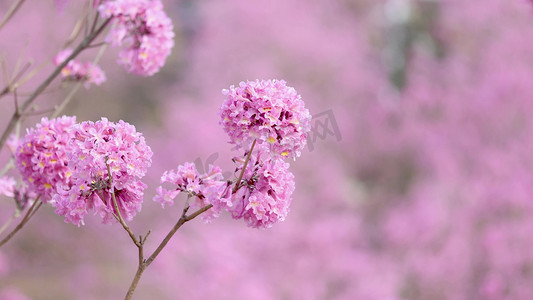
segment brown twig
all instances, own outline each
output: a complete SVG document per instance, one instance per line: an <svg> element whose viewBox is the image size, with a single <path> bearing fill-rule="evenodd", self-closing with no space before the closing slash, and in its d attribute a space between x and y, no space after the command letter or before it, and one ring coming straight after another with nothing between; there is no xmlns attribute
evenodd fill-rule
<svg viewBox="0 0 533 300"><path fill-rule="evenodd" d="M5 174L13 167L14 167L14 159L12 156L11 158L4 166L0 171L0 177L1 177Z"/></svg>
<svg viewBox="0 0 533 300"><path fill-rule="evenodd" d="M212 207L212 205L208 205L201 208L189 215L186 214L190 206L186 205L179 220L177 222L161 242L154 252L150 256L146 261L143 257L143 248L146 237L142 239L140 245L138 245L139 257L139 264L135 275L131 283L126 295L125 300L130 300L144 271L155 259L160 253L163 249L168 243L172 237L181 226L187 222L192 220L202 213L206 211Z"/></svg>
<svg viewBox="0 0 533 300"><path fill-rule="evenodd" d="M66 48L75 41L78 37L81 31L82 27L84 27L84 18L85 20L87 16L83 16L85 17L78 19L71 33L63 47L64 48Z"/></svg>
<svg viewBox="0 0 533 300"><path fill-rule="evenodd" d="M97 10L95 15L94 17L93 24L92 24L90 32L94 32L97 24L98 19L100 15L98 10Z"/></svg>
<svg viewBox="0 0 533 300"><path fill-rule="evenodd" d="M17 208L8 220L0 229L0 235L7 229L14 219L18 218L20 214L20 212Z"/></svg>
<svg viewBox="0 0 533 300"><path fill-rule="evenodd" d="M47 65L48 62L44 61L35 68L30 71L23 77L19 80L13 83L11 88L17 88L22 85L26 82L30 80L32 78ZM28 63L30 66L33 65L33 61L30 60Z"/></svg>
<svg viewBox="0 0 533 300"><path fill-rule="evenodd" d="M126 294L125 300L130 300L145 269L151 264L164 248L179 228L187 222L192 220L213 207L212 204L207 205L188 215L187 214L189 207L189 200L191 196L189 196L183 210L180 218L154 251L146 260L143 256L144 244L147 236L143 239L139 236L139 243L135 242L136 240L132 238L134 241L138 249L139 261L138 267L135 275ZM255 139L246 158L241 172L233 190L234 194L238 189L248 163L256 143Z"/></svg>
<svg viewBox="0 0 533 300"><path fill-rule="evenodd" d="M79 89L83 83L82 81L76 83L69 93L65 98L62 103L54 108L54 112L51 117L51 118L55 118L63 111L66 106L74 96Z"/></svg>
<svg viewBox="0 0 533 300"><path fill-rule="evenodd" d="M112 183L112 178L110 169L110 165L109 165L106 160L106 164L108 173L108 181L109 185L110 193L112 197L113 204L115 211L114 215L117 220L123 227L125 229L136 246L140 247L140 238L138 241L137 239L132 231L126 223L122 217L119 209L114 190Z"/></svg>
<svg viewBox="0 0 533 300"><path fill-rule="evenodd" d="M24 113L23 116L27 117L28 116L34 116L43 115L54 111L58 108L54 107L53 108L49 108L40 110L32 110L34 111Z"/></svg>
<svg viewBox="0 0 533 300"><path fill-rule="evenodd" d="M37 210L41 207L42 203L42 201L40 201L40 197L38 197L34 202L31 207L30 207L21 221L1 242L0 240L0 247L2 246L10 240L33 216Z"/></svg>
<svg viewBox="0 0 533 300"><path fill-rule="evenodd" d="M18 81L19 81L24 73L30 68L32 64L28 62L24 65L20 71L16 70L14 77L11 79L8 78L8 82L5 87L1 92L0 90L0 97L1 97L10 93L18 87L19 85ZM7 74L3 76L7 77Z"/></svg>
<svg viewBox="0 0 533 300"><path fill-rule="evenodd" d="M107 46L108 44L108 43L104 41L105 42L99 42L95 44L89 45L87 48L87 49L99 47L103 46Z"/></svg>
<svg viewBox="0 0 533 300"><path fill-rule="evenodd" d="M241 181L248 163L254 148L255 144L256 144L256 140L254 140L252 144L251 148L245 160L243 167L236 183L234 188L232 192L235 193L240 187Z"/></svg>
<svg viewBox="0 0 533 300"><path fill-rule="evenodd" d="M13 3L13 4L0 23L0 31L4 26L6 24L22 5L25 1L26 0L19 0Z"/></svg>

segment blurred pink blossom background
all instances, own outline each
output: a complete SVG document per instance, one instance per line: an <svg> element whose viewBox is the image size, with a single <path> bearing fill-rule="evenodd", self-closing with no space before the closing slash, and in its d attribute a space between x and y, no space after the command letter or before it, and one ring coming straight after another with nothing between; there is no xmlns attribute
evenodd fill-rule
<svg viewBox="0 0 533 300"><path fill-rule="evenodd" d="M109 48L99 63L108 81L79 91L67 108L66 115L76 115L79 122L107 117L113 123L121 119L135 125L153 151L142 210L130 224L134 232L152 231L146 246L151 251L180 216L185 197L180 196L173 207L165 209L151 200L162 172L192 160L207 173L208 163L216 163L231 173L234 153L219 122L218 111L224 100L221 90L245 80L281 78L298 91L313 116L312 131L301 157L290 164L297 184L287 219L266 230L253 229L225 214L208 225L198 220L184 225L144 275L133 299L362 299L375 300L458 299L533 299L533 29L533 6L527 0L382 0L378 1L326 0L215 1L167 0L164 9L174 23L174 48L161 72L147 78L135 77L116 64L117 49ZM97 217L88 215L82 228L68 224L49 207L44 207L12 241L0 249L0 300L29 299L121 299L136 271L137 251L120 225L103 225ZM53 69L52 58L59 52L81 12L79 1L28 1L0 33L0 56L4 56L7 70L12 69L19 57L45 66L19 93L28 92ZM57 82L36 103L43 110L61 101L68 92ZM4 128L13 112L13 98L1 97L0 128ZM12 200L0 197L0 221L8 219L13 209ZM40 115L26 118L23 127L33 127ZM6 12L11 1L0 2L0 16ZM2 166L8 159L6 150L0 157Z"/></svg>

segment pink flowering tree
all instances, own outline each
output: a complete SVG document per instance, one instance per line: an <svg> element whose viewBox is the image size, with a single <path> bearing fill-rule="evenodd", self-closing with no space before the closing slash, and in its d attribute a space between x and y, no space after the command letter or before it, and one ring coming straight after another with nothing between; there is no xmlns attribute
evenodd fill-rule
<svg viewBox="0 0 533 300"><path fill-rule="evenodd" d="M59 51L52 60L54 68L22 103L18 104L20 80L28 70L22 69L5 88L2 96L12 95L16 110L8 121L0 139L0 151L6 144L10 159L1 173L13 170L21 180L6 176L0 177L0 194L15 201L14 215L1 228L0 248L10 241L34 216L42 206L52 206L57 215L64 217L64 221L79 226L85 225L85 218L91 214L98 216L103 224L119 224L127 233L138 250L138 268L124 299L131 299L142 274L167 245L177 230L184 224L201 215L205 221L211 221L226 210L234 219L243 219L248 226L256 228L268 228L286 218L295 184L286 159L299 157L305 145L310 128L311 116L298 93L283 80L259 80L244 82L223 92L225 100L220 109L220 123L239 155L233 158L235 178L224 178L221 167L210 165L206 173L201 174L193 163L186 163L163 173L160 182L168 187L159 186L153 199L164 207L173 205L177 196L183 193L186 197L184 207L175 224L150 255L145 255L145 246L151 231L147 229L144 235L135 234L128 224L141 210L147 185L142 181L152 163L153 153L142 134L132 125L124 121L112 122L104 117L97 121L78 122L74 116L60 116L82 83L87 89L104 84L107 77L98 63L108 45L120 47L117 62L130 73L143 76L153 76L162 68L174 45L173 25L159 0L111 0L107 1L86 1L83 16L78 20L64 49ZM30 112L30 107L48 91L51 84L57 80L61 81L61 87L73 82L74 86L63 101L50 110ZM17 135L22 120L30 113L36 115L48 115L23 135ZM5 24L18 12L24 1L15 1L1 24ZM92 61L80 60L77 55L96 47L101 49ZM58 10L63 11L69 1L56 1ZM9 224L22 214L22 219L13 228ZM79 41L76 47L67 47Z"/></svg>
<svg viewBox="0 0 533 300"><path fill-rule="evenodd" d="M189 215L208 205L214 191L222 191L220 201L197 217L211 222L182 226L142 274L133 297L141 299L368 299L372 300L481 299L533 299L533 260L532 143L533 45L529 36L533 28L532 1L318 0L200 1L166 0L164 10L174 21L175 45L159 72L148 78L126 72L118 54L131 46L132 35L127 35L120 46L109 46L99 55L113 20L92 45L74 58L81 65L90 62L103 70L108 81L99 85L76 81L76 76L55 79L25 111L21 125L37 131L43 115L51 121L64 114L76 117L76 123L107 117L111 121L124 120L134 125L152 151L151 165L142 179L125 171L130 182L143 181L144 203L131 222L124 211L117 209L135 237L151 232L142 248L144 259L148 259L180 217L188 197ZM48 201L0 251L0 299L121 299L138 267L139 250L114 216L107 225L102 223L107 207L85 207L84 226L64 224L65 216L58 216L52 203ZM62 50L73 49L85 33L84 21L74 42L66 43L77 23L84 1L55 1L62 9L56 13L49 1L26 1L0 31L1 69L7 68L10 79L21 79L42 62L50 62ZM240 99L239 85L228 89L231 83L258 78L283 78L296 89L313 115L306 145L297 159L268 140L279 135L246 126L262 120L240 112L229 116L225 126L219 106L229 99ZM10 169L1 183L0 220L7 221L18 204L28 211L36 196L23 190L28 187L15 167ZM265 230L252 230L231 216L261 227L283 217L285 202L273 210L271 194L281 186L290 191L290 180L296 187L285 222ZM52 71L44 68L17 90L18 100L25 99ZM0 131L7 125L14 111L13 89L1 97ZM95 180L89 202L117 189L104 180ZM80 89L57 117L49 112L66 98L77 84ZM0 155L0 162L7 163L19 144L8 142ZM37 63L27 66L25 59L16 68L19 55L23 57L27 40L31 41L26 51ZM226 135L224 126L243 128L242 139ZM254 140L255 144L237 192L232 194ZM0 19L14 0L0 2ZM22 220L22 213L0 237L4 237ZM115 185L118 173L104 171ZM282 164L289 163L293 179L283 170Z"/></svg>

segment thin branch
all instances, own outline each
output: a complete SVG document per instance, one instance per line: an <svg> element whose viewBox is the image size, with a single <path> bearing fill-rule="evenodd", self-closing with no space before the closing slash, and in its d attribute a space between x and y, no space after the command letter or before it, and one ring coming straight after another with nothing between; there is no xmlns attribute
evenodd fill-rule
<svg viewBox="0 0 533 300"><path fill-rule="evenodd" d="M22 51L21 51L14 68L13 71L13 73L18 73L19 71L19 69L23 61L23 58L26 54L26 52L28 48L29 44L27 42ZM15 79L14 81L16 81Z"/></svg>
<svg viewBox="0 0 533 300"><path fill-rule="evenodd" d="M58 108L55 107L54 108L50 108L41 110L32 110L34 111L24 113L23 116L27 117L28 116L33 116L46 114L54 111Z"/></svg>
<svg viewBox="0 0 533 300"><path fill-rule="evenodd" d="M52 87L47 88L46 90L41 93L41 95L53 93L62 90L62 86L60 83L60 85ZM21 91L19 89L19 95L25 97L31 95L31 92L27 92Z"/></svg>
<svg viewBox="0 0 533 300"><path fill-rule="evenodd" d="M98 42L100 43L93 44L88 46L87 49L94 48L107 45L107 43L105 42Z"/></svg>
<svg viewBox="0 0 533 300"><path fill-rule="evenodd" d="M93 23L91 27L90 33L93 33L95 30L98 20L98 19L100 15L98 10L97 10L94 18Z"/></svg>
<svg viewBox="0 0 533 300"><path fill-rule="evenodd" d="M188 215L187 214L189 207L189 200L191 196L189 196L186 202L181 216L177 222L150 256L145 261L143 258L143 252L144 242L146 239L141 239L139 244L136 243L139 253L139 264L135 275L126 294L125 300L130 300L145 269L151 264L164 248L179 228L187 222L192 220L213 207L212 204L207 205ZM248 163L256 143L255 139L245 160L244 164L238 179L232 192L235 193L238 189Z"/></svg>
<svg viewBox="0 0 533 300"><path fill-rule="evenodd" d="M199 209L190 215L183 214L178 221L162 241L156 249L144 263L147 266L151 264L159 254L162 250L168 243L171 238L180 227L187 222L192 220L198 216L212 207L210 203L209 205L203 207Z"/></svg>
<svg viewBox="0 0 533 300"><path fill-rule="evenodd" d="M30 80L32 78L47 65L48 62L44 61L39 65L39 66L32 70L22 78L13 84L14 87L17 87L22 85L26 82ZM31 66L33 63L31 60L27 63Z"/></svg>
<svg viewBox="0 0 533 300"><path fill-rule="evenodd" d="M2 97L16 89L37 74L45 65L45 63L41 63L38 67L34 69L23 77L21 76L33 65L33 61L29 60L24 66L13 78L13 80L9 79L7 82L5 87L0 92L0 97ZM6 76L8 75L3 75Z"/></svg>
<svg viewBox="0 0 533 300"><path fill-rule="evenodd" d="M116 213L113 214L115 217L127 232L134 243L138 248L141 244L139 240L137 240L137 239L132 231L126 223L122 217L117 203L115 194L112 182L112 177L110 167L106 160L106 164L108 173L108 179L109 187L112 198L114 208L116 212Z"/></svg>
<svg viewBox="0 0 533 300"><path fill-rule="evenodd" d="M56 118L64 109L76 93L79 89L83 83L83 82L79 81L81 82L77 82L69 93L60 105L54 109L54 113L52 114L51 118Z"/></svg>
<svg viewBox="0 0 533 300"><path fill-rule="evenodd" d="M12 78L14 79L9 79L9 82L6 86L0 93L0 97L5 95L9 93L18 88L19 85L18 82L24 73L30 68L32 64L31 62L27 62L22 68L19 72L18 70L15 71L16 75ZM18 66L17 69L19 68Z"/></svg>
<svg viewBox="0 0 533 300"><path fill-rule="evenodd" d="M16 90L16 88L13 92L14 98L13 96L14 100L14 105L16 113L16 114L20 114L20 112L18 102L18 98Z"/></svg>
<svg viewBox="0 0 533 300"><path fill-rule="evenodd" d="M14 219L18 217L20 214L20 212L17 208L8 220L0 229L0 235L7 229Z"/></svg>
<svg viewBox="0 0 533 300"><path fill-rule="evenodd" d="M38 209L42 206L43 202L41 201L40 200L36 208L32 210L31 214L27 220L26 222L27 224L27 221L35 215Z"/></svg>
<svg viewBox="0 0 533 300"><path fill-rule="evenodd" d="M83 18L77 20L72 32L71 33L64 46L64 48L68 47L71 44L76 40L80 33L82 28L84 25L83 19L86 19L87 17L88 16L83 16Z"/></svg>
<svg viewBox="0 0 533 300"><path fill-rule="evenodd" d="M11 81L9 77L9 71L8 73L7 68L6 61L4 53L0 59L0 63L3 75L5 85L8 86L9 86Z"/></svg>
<svg viewBox="0 0 533 300"><path fill-rule="evenodd" d="M17 11L20 7L25 1L26 0L19 0L13 3L13 4L0 23L0 31L4 26L11 18Z"/></svg>
<svg viewBox="0 0 533 300"><path fill-rule="evenodd" d="M168 243L172 237L181 226L187 222L192 220L198 216L212 207L211 204L201 208L190 215L186 215L187 210L188 212L189 206L187 205L185 206L181 217L161 242L156 249L148 259L144 260L142 254L145 238L138 247L139 255L139 264L136 273L128 290L126 295L125 300L130 300L144 271L155 259L160 253L163 249Z"/></svg>
<svg viewBox="0 0 533 300"><path fill-rule="evenodd" d="M132 282L129 288L125 297L125 300L129 300L131 299L139 281L146 267L144 263L140 263L137 269L136 273ZM142 247L139 247L139 257L142 257Z"/></svg>
<svg viewBox="0 0 533 300"><path fill-rule="evenodd" d="M10 240L33 216L37 210L41 207L42 203L39 196L34 202L30 208L28 210L24 217L18 225L1 241L0 242L0 247L2 246Z"/></svg>
<svg viewBox="0 0 533 300"><path fill-rule="evenodd" d="M150 235L151 231L152 230L149 230L146 235L142 238L140 238L141 242L144 244L149 235Z"/></svg>
<svg viewBox="0 0 533 300"><path fill-rule="evenodd" d="M14 168L14 158L12 157L6 164L2 169L1 171L0 169L0 177L7 173L7 171L11 169L13 166Z"/></svg>
<svg viewBox="0 0 533 300"><path fill-rule="evenodd" d="M212 203L199 209L190 215L186 216L185 217L186 221L188 221L192 220L201 214L213 207Z"/></svg>
<svg viewBox="0 0 533 300"><path fill-rule="evenodd" d="M254 139L250 150L246 158L242 169L237 181L233 190L233 194L234 193L240 188L241 181L248 163L254 148L255 144L256 144L256 140Z"/></svg>

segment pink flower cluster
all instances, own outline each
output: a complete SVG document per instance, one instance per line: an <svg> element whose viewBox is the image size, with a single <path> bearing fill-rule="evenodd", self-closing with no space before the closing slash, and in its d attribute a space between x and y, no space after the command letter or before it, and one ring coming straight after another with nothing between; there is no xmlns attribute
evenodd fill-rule
<svg viewBox="0 0 533 300"><path fill-rule="evenodd" d="M204 220L208 221L218 216L223 206L221 198L228 198L221 196L226 192L230 191L230 185L223 181L222 173L219 167L211 165L208 173L204 174L199 174L194 164L188 162L183 165L178 166L177 170L170 170L165 172L161 178L161 183L171 183L177 187L170 190L166 189L161 186L158 187L156 196L154 197L154 201L161 203L162 206L169 205L173 205L173 200L182 192L187 193L189 197L194 198L190 203L190 207L196 210L213 203L214 207L202 215Z"/></svg>
<svg viewBox="0 0 533 300"><path fill-rule="evenodd" d="M173 25L171 19L167 16L163 10L163 6L160 0L118 0L116 1L108 1L99 6L99 10L104 18L114 18L114 24L107 38L108 42L115 46L124 46L119 55L119 63L125 66L128 71L137 74L144 76L150 76L157 72L164 64L166 59L174 45L174 40Z"/></svg>
<svg viewBox="0 0 533 300"><path fill-rule="evenodd" d="M279 158L273 157L265 152L259 150L258 154L253 156L248 163L242 180L236 191L231 198L231 202L227 202L227 209L235 219L243 218L246 222L248 226L258 228L268 228L278 221L283 221L288 214L291 201L291 196L295 188L294 176L288 169L290 165ZM244 165L244 159L236 160L238 164L237 171L240 173Z"/></svg>
<svg viewBox="0 0 533 300"><path fill-rule="evenodd" d="M248 226L256 228L270 228L274 223L284 220L288 213L292 194L295 188L294 176L288 169L290 165L278 157L273 157L265 151L258 151L257 155L253 155L248 162L240 183L236 182L237 187L233 189L231 181L223 181L220 167L210 166L210 171L206 174L199 174L194 164L188 162L174 170L166 171L161 178L161 183L172 183L176 188L168 189L159 186L154 201L161 203L163 207L167 205L173 205L175 198L183 191L194 200L189 205L196 210L209 205L214 206L203 215L204 220L208 221L219 216L222 210L228 211L234 219L244 219ZM233 159L238 165L235 173L240 173L244 167L245 157Z"/></svg>
<svg viewBox="0 0 533 300"><path fill-rule="evenodd" d="M40 199L45 203L49 202L55 192L55 188L58 184L65 185L69 185L72 172L68 165L69 159L67 154L73 150L69 142L71 135L70 129L76 122L76 118L64 116L63 117L50 120L43 118L35 128L29 129L26 135L22 140L15 153L15 163L24 181L28 184L29 190L40 195Z"/></svg>
<svg viewBox="0 0 533 300"><path fill-rule="evenodd" d="M30 129L21 142L15 154L15 163L24 180L28 185L28 195L39 195L43 202L52 204L56 209L56 213L65 217L65 221L79 225L84 224L84 216L91 210L100 215L105 223L111 222L117 212L114 208L113 193L121 215L130 221L141 207L143 192L146 186L140 180L145 174L151 163L152 152L146 144L143 136L135 130L134 126L124 122L113 123L104 118L99 121L76 123L75 117L63 117L51 120L43 118L36 128ZM0 182L0 188L5 195L10 190L8 181Z"/></svg>
<svg viewBox="0 0 533 300"><path fill-rule="evenodd" d="M188 163L178 167L177 171L166 171L160 181L172 183L178 187L170 191L159 186L155 200L163 205L170 204L181 191L186 191L190 196L195 197L195 207L199 208L212 205L208 219L218 216L222 210L226 210L236 219L244 219L248 226L256 228L268 228L278 221L283 221L288 214L292 194L295 188L294 175L288 170L289 164L284 161L285 157L296 157L300 155L300 150L305 146L307 133L310 129L310 115L300 97L293 88L287 87L285 81L269 80L241 83L239 88L232 87L223 91L227 98L221 108L221 124L230 137L231 143L236 144L237 148L252 149L245 151L244 155L233 159L237 166L235 173L238 179L231 181L223 181L220 168L211 166L210 173L199 175L193 163Z"/></svg>
<svg viewBox="0 0 533 300"><path fill-rule="evenodd" d="M79 225L84 223L83 219L90 209L102 217L104 223L112 223L117 212L114 207L112 195L115 195L120 214L127 220L131 220L136 213L141 210L143 191L147 186L139 179L144 176L151 163L152 151L146 144L143 136L137 132L134 126L122 121L115 123L109 122L105 117L96 122L83 122L72 127L72 150L69 154L70 161L69 166L73 171L71 185L59 187L55 198L56 213L65 216L65 221Z"/></svg>
<svg viewBox="0 0 533 300"><path fill-rule="evenodd" d="M306 146L306 136L310 128L311 117L300 96L294 88L287 86L284 80L254 80L240 83L239 87L231 86L229 90L222 90L226 98L221 108L220 115L221 119L220 123L230 138L230 142L240 148L248 148L255 139L261 147L270 151L276 155L298 157L302 148Z"/></svg>
<svg viewBox="0 0 533 300"><path fill-rule="evenodd" d="M83 81L86 88L92 83L99 85L105 82L106 78L105 74L100 67L95 64L88 62L82 63L75 59L69 61L65 67L61 71L61 78L64 80L79 81ZM66 49L59 52L55 57L53 61L56 66L58 66L66 60L72 53L72 49Z"/></svg>

